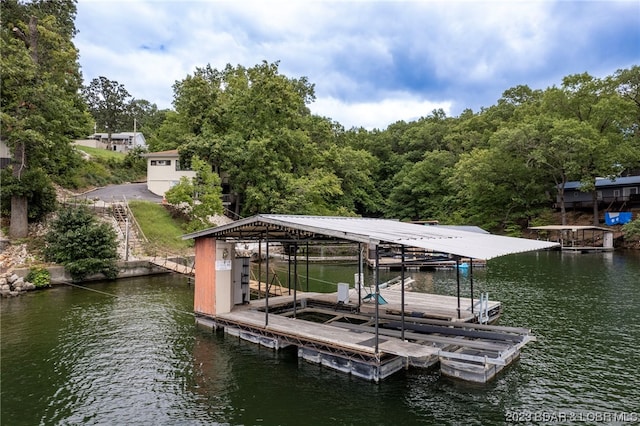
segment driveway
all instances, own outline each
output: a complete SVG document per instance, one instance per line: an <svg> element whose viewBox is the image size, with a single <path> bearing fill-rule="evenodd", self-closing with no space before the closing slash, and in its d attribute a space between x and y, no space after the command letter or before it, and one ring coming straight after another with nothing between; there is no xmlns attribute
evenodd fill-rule
<svg viewBox="0 0 640 426"><path fill-rule="evenodd" d="M146 182L144 183L136 183L117 185L112 185L89 191L75 198L86 198L94 201L100 200L108 203L122 201L126 198L127 201L136 200L148 201L160 203L162 201L162 197L155 194L148 190Z"/></svg>

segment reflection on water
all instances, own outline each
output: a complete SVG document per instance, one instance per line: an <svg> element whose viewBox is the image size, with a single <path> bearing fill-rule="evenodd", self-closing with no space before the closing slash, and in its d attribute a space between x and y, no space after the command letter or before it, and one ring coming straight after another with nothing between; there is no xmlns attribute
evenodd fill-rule
<svg viewBox="0 0 640 426"><path fill-rule="evenodd" d="M505 303L501 324L531 327L539 340L525 347L520 360L487 385L475 385L441 377L437 371L407 370L377 385L298 360L294 349L275 352L234 338L196 328L192 313L193 291L183 276L169 275L90 284L91 291L64 286L1 301L1 422L8 425L61 424L338 424L361 425L410 424L494 424L503 422L508 409L551 412L571 410L637 412L640 381L638 343L640 339L640 254L624 252L581 255L546 252L502 257L473 270L474 292L489 292L491 299ZM311 290L335 291L336 282L353 282L354 265L310 265ZM457 284L454 269L431 272L410 272L419 291L455 295ZM468 295L471 276L461 273L463 295ZM381 281L396 277L398 272L382 272Z"/></svg>

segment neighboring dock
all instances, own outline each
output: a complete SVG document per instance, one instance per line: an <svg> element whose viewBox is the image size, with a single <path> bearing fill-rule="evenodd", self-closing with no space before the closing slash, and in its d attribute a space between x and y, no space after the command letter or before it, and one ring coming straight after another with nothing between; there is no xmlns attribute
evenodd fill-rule
<svg viewBox="0 0 640 426"><path fill-rule="evenodd" d="M456 268L457 265L462 265L462 267L467 267L473 262L473 268L485 267L487 262L482 259L471 259L465 258L461 259L457 262L448 257L443 256L439 257L421 256L422 257L406 258L403 263L402 258L396 257L383 257L378 260L380 269L393 270L399 271L404 264L404 270L424 270L445 269ZM374 259L367 259L367 264L370 268L374 268L376 263Z"/></svg>
<svg viewBox="0 0 640 426"><path fill-rule="evenodd" d="M378 381L405 368L431 368L439 365L443 374L473 382L485 382L490 380L501 370L519 356L520 348L534 338L527 329L478 324L479 312L471 313L471 299L461 299L460 316L456 297L410 292L405 292L405 315L403 320L400 310L401 292L393 289L379 290L386 303L378 306L378 332L380 336L376 343L374 302L361 303L359 314L356 289L350 289L348 302L338 302L338 293L303 293L256 300L213 318L197 317L199 325L214 329L221 328L230 335L277 350L292 346L296 346L299 358L366 379ZM486 304L496 319L501 311L501 303L493 301Z"/></svg>
<svg viewBox="0 0 640 426"><path fill-rule="evenodd" d="M551 241L559 242L561 251L566 251L580 253L605 252L614 250L613 231L610 229L594 226L564 225L546 225L528 228L537 231L539 236L547 238Z"/></svg>

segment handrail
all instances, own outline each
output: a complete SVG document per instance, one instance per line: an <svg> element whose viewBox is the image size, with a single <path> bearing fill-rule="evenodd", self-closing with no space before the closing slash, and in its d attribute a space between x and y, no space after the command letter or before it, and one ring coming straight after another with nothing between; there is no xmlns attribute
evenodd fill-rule
<svg viewBox="0 0 640 426"><path fill-rule="evenodd" d="M127 200L125 196L123 194L123 197L125 208L127 215L130 219L130 223L131 221L133 223L135 227L139 237L143 239L145 243L148 243L149 241L136 219L133 213L130 208Z"/></svg>

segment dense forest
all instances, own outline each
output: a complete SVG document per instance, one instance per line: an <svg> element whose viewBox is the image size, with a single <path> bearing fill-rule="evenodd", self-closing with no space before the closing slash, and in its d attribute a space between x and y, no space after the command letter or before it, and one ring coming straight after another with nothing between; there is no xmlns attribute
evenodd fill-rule
<svg viewBox="0 0 640 426"><path fill-rule="evenodd" d="M104 77L83 85L76 49L73 45L75 0L21 2L2 0L2 139L10 148L15 162L3 174L3 207L3 214L11 213L11 235L25 236L27 217L37 221L50 209L51 181L67 187L84 160L72 149L71 140L89 135L94 125L100 131L131 130L132 117L136 117L139 131L144 132L151 152L178 148L185 166L196 155L220 174L225 192L231 195L233 211L240 216L264 213L354 215L477 225L494 231L507 231L545 220L567 181L582 181L584 190L594 192L595 177L618 177L640 168L640 65L620 70L601 79L586 73L567 76L555 85L542 90L522 85L506 89L496 104L475 112L467 109L457 117L448 117L444 111L415 112L423 118L410 122L399 121L383 129L345 128L330 118L312 114L309 108L315 98L315 86L305 77L292 78L279 73L279 63L264 62L250 67L227 65L223 70L204 65L174 84L173 110L159 110L152 102L132 98L123 86ZM556 206L564 213L563 202Z"/></svg>

